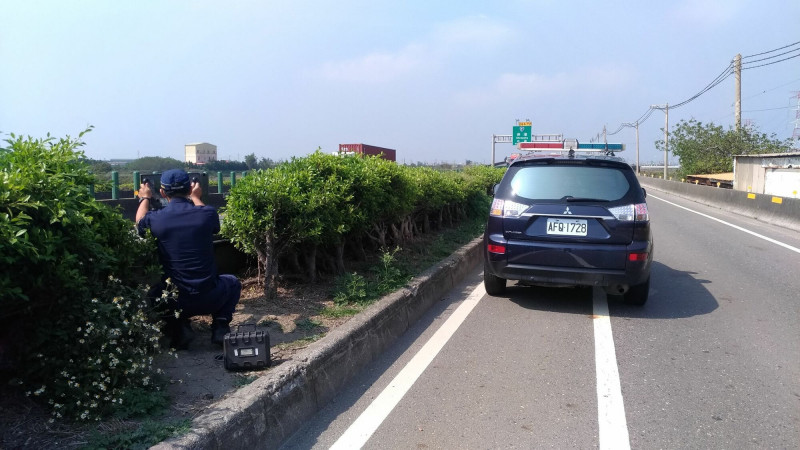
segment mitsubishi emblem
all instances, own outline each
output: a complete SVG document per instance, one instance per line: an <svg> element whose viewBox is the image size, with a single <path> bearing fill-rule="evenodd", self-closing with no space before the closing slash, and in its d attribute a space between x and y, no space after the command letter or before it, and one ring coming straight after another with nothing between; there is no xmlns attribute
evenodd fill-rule
<svg viewBox="0 0 800 450"><path fill-rule="evenodd" d="M567 206L565 210L562 214L565 215L569 215L573 214L570 210L568 206Z"/></svg>

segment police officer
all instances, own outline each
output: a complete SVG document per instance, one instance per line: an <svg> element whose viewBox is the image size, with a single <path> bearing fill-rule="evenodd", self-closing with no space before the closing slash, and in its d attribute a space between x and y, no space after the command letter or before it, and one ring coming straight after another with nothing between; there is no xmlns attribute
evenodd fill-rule
<svg viewBox="0 0 800 450"><path fill-rule="evenodd" d="M213 236L220 231L219 216L214 208L201 202L202 188L199 182L192 181L183 169L166 170L161 176L160 194L169 202L163 209L150 210L150 203L155 201L149 183L143 183L139 189L140 202L136 216L137 231L142 236L148 228L157 241L159 258L164 270L164 276L159 292L167 285L163 282L169 277L178 290L177 304L171 306L180 311L180 317L176 320L173 313L167 321L167 332L172 340L172 346L177 349L185 349L194 337L189 319L193 316L210 314L213 320L211 341L216 344L222 345L225 334L230 332L230 321L241 294L241 282L233 275L218 275L214 257Z"/></svg>

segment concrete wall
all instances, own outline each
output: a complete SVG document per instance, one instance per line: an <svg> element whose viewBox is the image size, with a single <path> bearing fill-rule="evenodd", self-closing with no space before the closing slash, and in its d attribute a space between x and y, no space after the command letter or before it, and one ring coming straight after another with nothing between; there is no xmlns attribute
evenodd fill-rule
<svg viewBox="0 0 800 450"><path fill-rule="evenodd" d="M639 177L640 182L647 191L658 190L668 192L706 205L730 211L768 223L788 228L800 232L800 199L773 196L692 184L647 177Z"/></svg>

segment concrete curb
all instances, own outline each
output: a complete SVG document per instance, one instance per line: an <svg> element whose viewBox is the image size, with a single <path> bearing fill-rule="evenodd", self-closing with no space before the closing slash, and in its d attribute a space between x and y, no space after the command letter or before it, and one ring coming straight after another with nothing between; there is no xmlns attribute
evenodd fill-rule
<svg viewBox="0 0 800 450"><path fill-rule="evenodd" d="M674 194L699 203L729 211L767 223L787 228L796 231L800 231L800 199L786 198L763 194L754 194L741 191L692 184L646 177L639 177L640 184L647 189L654 189Z"/></svg>
<svg viewBox="0 0 800 450"><path fill-rule="evenodd" d="M346 383L366 365L385 350L445 294L460 283L482 259L482 238L477 238L449 257L410 282L406 287L381 299L289 360L212 406L207 412L193 420L192 429L188 434L159 443L152 449L195 449L276 448L297 430L311 416L327 404Z"/></svg>

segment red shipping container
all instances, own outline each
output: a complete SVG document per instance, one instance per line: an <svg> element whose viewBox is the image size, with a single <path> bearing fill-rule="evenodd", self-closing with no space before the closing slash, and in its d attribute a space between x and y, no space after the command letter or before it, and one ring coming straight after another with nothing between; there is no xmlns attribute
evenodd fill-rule
<svg viewBox="0 0 800 450"><path fill-rule="evenodd" d="M358 144L339 144L339 153L353 153L361 155L378 156L391 161L396 161L396 150L360 143Z"/></svg>

